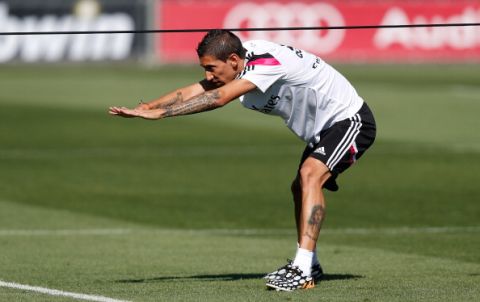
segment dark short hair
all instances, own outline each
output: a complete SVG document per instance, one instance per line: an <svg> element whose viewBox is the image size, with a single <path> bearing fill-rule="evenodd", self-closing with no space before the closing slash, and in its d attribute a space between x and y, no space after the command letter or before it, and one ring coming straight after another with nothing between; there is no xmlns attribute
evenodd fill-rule
<svg viewBox="0 0 480 302"><path fill-rule="evenodd" d="M246 51L243 46L241 41L236 35L229 31L221 29L215 29L209 31L203 38L198 45L197 52L199 58L208 55L214 56L216 58L225 62L231 54L237 54L240 58L244 59L245 57Z"/></svg>

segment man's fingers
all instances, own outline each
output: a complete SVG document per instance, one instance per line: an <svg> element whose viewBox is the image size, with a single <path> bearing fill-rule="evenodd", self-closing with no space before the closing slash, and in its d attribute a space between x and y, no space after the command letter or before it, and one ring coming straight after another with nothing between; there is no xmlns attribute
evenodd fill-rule
<svg viewBox="0 0 480 302"><path fill-rule="evenodd" d="M136 110L132 110L125 107L111 107L109 108L109 112L111 115L115 115L123 117L133 117L138 116Z"/></svg>
<svg viewBox="0 0 480 302"><path fill-rule="evenodd" d="M131 109L124 107L110 107L109 110L109 114L116 116L118 116L128 118L139 117L147 119L159 119L161 116L161 112L156 112L159 110L146 110L140 109L134 108L136 109Z"/></svg>
<svg viewBox="0 0 480 302"><path fill-rule="evenodd" d="M110 107L109 109L109 113L113 115L122 115L124 111L125 110L120 109L122 108L114 107Z"/></svg>
<svg viewBox="0 0 480 302"><path fill-rule="evenodd" d="M115 107L110 107L109 110L109 114L114 115L118 115L118 112Z"/></svg>

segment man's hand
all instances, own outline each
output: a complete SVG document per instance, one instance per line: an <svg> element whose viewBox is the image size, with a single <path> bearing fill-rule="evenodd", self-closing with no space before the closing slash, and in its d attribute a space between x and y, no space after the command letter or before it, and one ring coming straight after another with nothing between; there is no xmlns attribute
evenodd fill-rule
<svg viewBox="0 0 480 302"><path fill-rule="evenodd" d="M146 119L157 119L161 118L165 110L163 109L148 110L142 109L137 109L138 107L134 109L130 109L125 107L110 107L109 110L109 114L126 118L140 117Z"/></svg>
<svg viewBox="0 0 480 302"><path fill-rule="evenodd" d="M144 101L140 101L139 104L133 109L145 110L149 110L154 108L150 108L149 104L147 103L142 102Z"/></svg>

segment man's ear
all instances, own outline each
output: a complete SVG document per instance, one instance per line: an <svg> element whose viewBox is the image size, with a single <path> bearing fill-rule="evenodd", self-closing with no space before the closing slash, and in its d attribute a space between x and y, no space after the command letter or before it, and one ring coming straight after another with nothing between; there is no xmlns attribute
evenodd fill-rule
<svg viewBox="0 0 480 302"><path fill-rule="evenodd" d="M233 53L229 55L228 59L227 59L230 65L235 69L237 69L239 65L241 59L240 58L237 54Z"/></svg>

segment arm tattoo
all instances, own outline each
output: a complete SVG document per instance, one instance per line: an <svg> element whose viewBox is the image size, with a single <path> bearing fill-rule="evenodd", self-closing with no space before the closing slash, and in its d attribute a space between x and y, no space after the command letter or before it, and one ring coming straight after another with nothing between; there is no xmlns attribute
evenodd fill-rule
<svg viewBox="0 0 480 302"><path fill-rule="evenodd" d="M181 103L185 100L183 100L183 96L181 92L177 92L176 96L169 100L164 103L162 103L156 106L155 109L164 109L176 103Z"/></svg>
<svg viewBox="0 0 480 302"><path fill-rule="evenodd" d="M220 97L219 92L215 90L213 91L208 91L185 101L172 103L164 107L165 111L162 117L168 117L180 115L184 115L191 114L214 109L218 107L218 105L216 102Z"/></svg>

